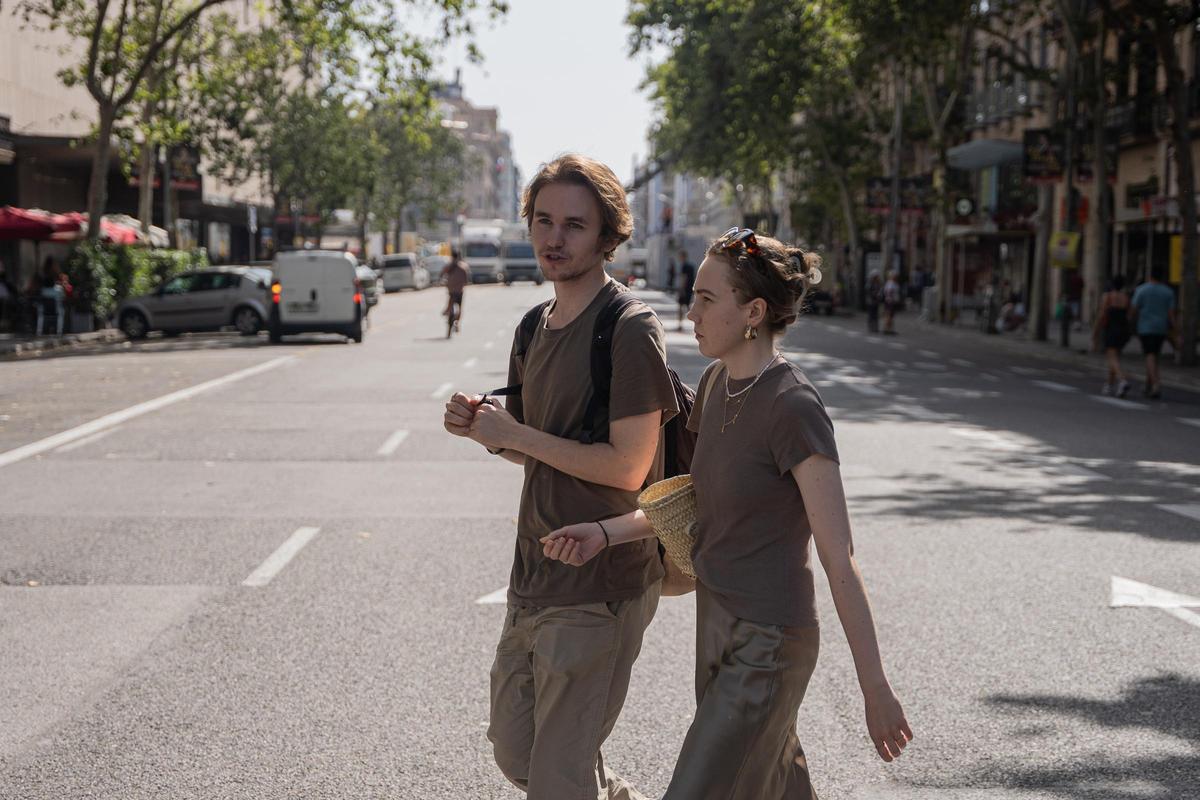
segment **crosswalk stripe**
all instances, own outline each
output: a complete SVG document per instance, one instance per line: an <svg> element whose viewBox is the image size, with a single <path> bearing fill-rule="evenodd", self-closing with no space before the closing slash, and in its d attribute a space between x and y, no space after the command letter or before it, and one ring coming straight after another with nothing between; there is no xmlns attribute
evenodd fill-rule
<svg viewBox="0 0 1200 800"><path fill-rule="evenodd" d="M298 529L278 548L243 582L243 586L256 587L265 587L279 573L321 529L317 527L303 527Z"/></svg>
<svg viewBox="0 0 1200 800"><path fill-rule="evenodd" d="M397 430L392 434L379 449L377 454L381 456L388 456L395 452L398 447L402 444L409 435L409 431L405 430Z"/></svg>

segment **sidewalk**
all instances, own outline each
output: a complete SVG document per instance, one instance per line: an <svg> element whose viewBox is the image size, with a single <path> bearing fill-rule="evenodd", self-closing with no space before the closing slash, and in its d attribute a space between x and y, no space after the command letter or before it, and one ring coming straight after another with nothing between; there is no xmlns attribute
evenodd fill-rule
<svg viewBox="0 0 1200 800"><path fill-rule="evenodd" d="M87 344L119 341L126 337L114 327L91 332L75 334L33 336L25 334L0 333L0 360L14 360L38 356L51 351Z"/></svg>
<svg viewBox="0 0 1200 800"><path fill-rule="evenodd" d="M1030 358L1078 367L1095 374L1098 386L1103 380L1105 372L1104 354L1087 352L1091 339L1089 331L1072 331L1070 349L1060 346L1058 327L1051 329L1049 341L1034 341L1027 332L987 334L973 327L938 324L919 320L915 311L896 316L899 339L910 338L932 342L948 338ZM1200 367L1182 367L1176 364L1173 354L1160 360L1160 378L1164 388L1200 392ZM1145 363L1136 336L1123 351L1121 364L1135 390L1139 390L1145 379ZM821 317L825 320L836 320L836 324L865 329L865 314L856 314L850 317Z"/></svg>

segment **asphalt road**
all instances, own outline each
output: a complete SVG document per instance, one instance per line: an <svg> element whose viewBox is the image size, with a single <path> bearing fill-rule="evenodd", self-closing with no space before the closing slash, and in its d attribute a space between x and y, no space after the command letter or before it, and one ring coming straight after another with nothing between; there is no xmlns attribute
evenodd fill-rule
<svg viewBox="0 0 1200 800"><path fill-rule="evenodd" d="M442 404L452 389L479 391L503 385L513 328L526 308L550 295L549 285L470 288L462 336L442 339L441 291L386 295L361 346L332 337L287 340L279 347L229 334L98 346L0 367L0 798L520 798L493 767L486 738L487 672L504 611L493 596L505 586L511 560L520 470L441 430ZM859 319L803 318L782 345L818 385L835 421L860 560L875 608L886 663L917 736L899 763L884 765L869 744L848 649L821 576L822 656L798 721L822 798L1078 798L1112 800L1200 798L1200 400L1174 391L1162 403L1099 398L1097 375L992 350L982 337L953 337L902 318L900 337L867 336ZM627 707L605 750L608 763L653 798L664 790L692 711L692 599L664 599L636 667ZM666 320L672 363L693 385L705 363L663 295L646 294Z"/></svg>

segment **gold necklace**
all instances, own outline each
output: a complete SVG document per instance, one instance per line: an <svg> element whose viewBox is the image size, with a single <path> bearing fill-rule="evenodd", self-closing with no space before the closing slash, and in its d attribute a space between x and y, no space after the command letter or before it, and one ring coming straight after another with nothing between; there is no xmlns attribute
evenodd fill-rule
<svg viewBox="0 0 1200 800"><path fill-rule="evenodd" d="M725 397L722 420L721 433L724 433L726 429L736 423L752 388L754 387L762 376L778 357L778 353L773 353L772 357L767 361L751 383L745 388L734 393L729 392L729 373L727 368L725 372ZM736 398L740 398L733 419L728 419L728 402Z"/></svg>

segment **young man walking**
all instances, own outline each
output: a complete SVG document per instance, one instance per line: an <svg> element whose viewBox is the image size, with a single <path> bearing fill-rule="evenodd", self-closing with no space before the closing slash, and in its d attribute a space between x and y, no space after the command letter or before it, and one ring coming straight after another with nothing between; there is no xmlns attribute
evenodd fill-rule
<svg viewBox="0 0 1200 800"><path fill-rule="evenodd" d="M1162 282L1161 269L1156 267L1151 269L1148 282L1135 289L1131 302L1136 329L1146 361L1146 380L1143 393L1151 399L1161 398L1161 390L1158 359L1164 342L1176 325L1176 299L1173 291Z"/></svg>
<svg viewBox="0 0 1200 800"><path fill-rule="evenodd" d="M501 772L533 800L640 800L643 796L606 768L600 750L621 710L644 631L656 611L663 571L654 540L612 546L582 569L545 558L540 538L565 524L594 522L634 510L639 489L662 475L661 426L678 411L666 362L663 329L650 307L637 301L625 307L612 332L612 368L607 441L582 442L590 391L591 357L596 319L625 289L607 276L603 265L633 230L623 187L609 168L584 156L565 155L542 167L525 192L522 209L541 269L554 286L556 298L541 309L527 346L518 328L509 367L510 384L522 386L503 409L479 396L455 394L446 407L445 428L524 468L515 557L510 578L507 613L491 673L491 715L488 733Z"/></svg>
<svg viewBox="0 0 1200 800"><path fill-rule="evenodd" d="M678 275L679 283L677 298L678 303L677 330L683 331L683 321L692 304L694 287L696 276L696 267L689 259L685 249L679 250L680 266Z"/></svg>

